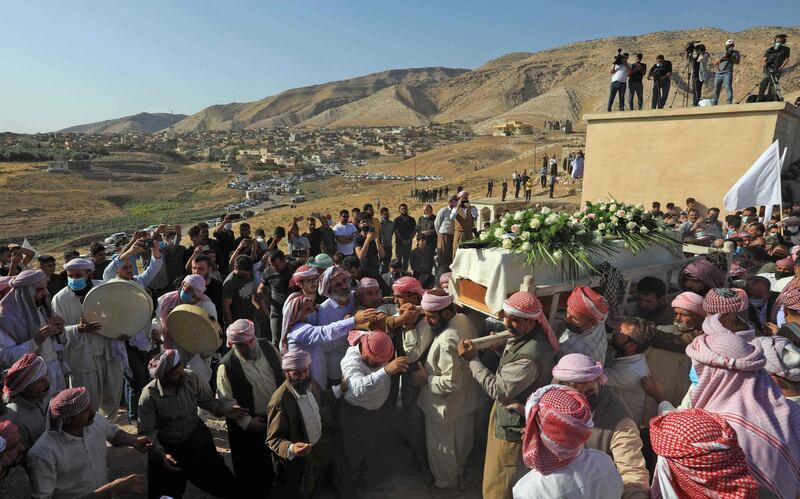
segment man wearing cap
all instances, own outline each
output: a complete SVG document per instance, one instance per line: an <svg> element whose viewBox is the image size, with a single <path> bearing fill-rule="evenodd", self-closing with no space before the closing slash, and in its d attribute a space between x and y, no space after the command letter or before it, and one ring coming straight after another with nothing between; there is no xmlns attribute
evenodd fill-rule
<svg viewBox="0 0 800 499"><path fill-rule="evenodd" d="M408 357L395 357L395 350L391 338L385 332L378 330L370 331L351 331L348 335L349 347L341 363L343 379L347 380L348 389L344 394L344 401L340 406L344 449L349 459L352 476L356 483L367 483L369 467L376 468L368 463L380 463L380 459L371 459L374 449L384 447L386 433L383 426L387 417L393 409L389 395L392 387L392 376L406 372L408 365Z"/></svg>
<svg viewBox="0 0 800 499"><path fill-rule="evenodd" d="M99 322L88 322L83 316L83 300L90 290L104 282L92 279L95 263L82 258L75 258L63 265L67 273L67 287L58 292L53 298L53 312L65 318L67 335L71 338L64 353L64 359L69 367L69 387L85 386L89 392L93 407L109 417L116 414L122 389L122 364L118 358L126 349L119 342L116 349L112 349L111 340L98 334L102 328ZM125 266L130 272L130 260Z"/></svg>
<svg viewBox="0 0 800 499"><path fill-rule="evenodd" d="M152 380L143 389L139 402L139 434L151 439L156 452L148 461L148 497L172 496L182 498L187 480L212 496L237 498L241 496L237 482L216 449L212 435L208 428L198 416L198 408L204 409L217 416L236 420L246 413L245 409L214 397L209 385L192 372L184 369L179 352L168 348L150 361L148 368Z"/></svg>
<svg viewBox="0 0 800 499"><path fill-rule="evenodd" d="M787 338L781 336L755 337L751 343L756 344L762 348L766 362L765 368L780 388L785 398L790 401L800 405L800 346L795 345Z"/></svg>
<svg viewBox="0 0 800 499"><path fill-rule="evenodd" d="M582 354L568 354L561 358L552 371L553 383L570 387L580 392L586 399L590 406L594 425L591 435L585 444L586 448L599 450L612 458L624 484L624 498L649 498L649 475L642 452L642 442L638 425L631 418L627 410L613 390L604 386L607 381L601 364Z"/></svg>
<svg viewBox="0 0 800 499"><path fill-rule="evenodd" d="M712 99L712 104L717 106L723 85L725 86L727 97L727 104L733 104L733 72L734 66L739 64L741 59L739 52L734 49L735 44L733 39L728 39L725 44L725 53L714 63L718 66L714 84L714 95Z"/></svg>
<svg viewBox="0 0 800 499"><path fill-rule="evenodd" d="M41 270L24 270L12 278L10 284L11 290L0 302L0 366L9 367L26 353L36 353L44 359L47 364L51 382L50 395L66 386L65 377L69 367L64 358L64 347L68 343L67 336L74 336L73 331L65 331L63 315L51 309L46 276Z"/></svg>
<svg viewBox="0 0 800 499"><path fill-rule="evenodd" d="M457 200L456 207L451 210L450 215L450 219L453 224L454 231L452 247L452 259L454 259L460 243L473 238L475 230L475 224L478 218L478 213L477 208L471 206L469 199L469 192L461 191L457 195Z"/></svg>
<svg viewBox="0 0 800 499"><path fill-rule="evenodd" d="M29 449L38 438L44 433L49 389L50 383L45 360L33 353L27 353L17 361L6 371L3 389L3 400L6 405L4 410L0 414L0 420L12 421L19 428L21 441L25 449Z"/></svg>
<svg viewBox="0 0 800 499"><path fill-rule="evenodd" d="M638 318L624 318L621 323L619 331L615 331L610 344L616 352L616 356L614 360L605 370L609 386L615 389L620 399L637 425L646 425L644 418L644 407L646 395L641 385L641 379L650 374L650 370L645 357L645 353L649 348L654 334L655 326L649 321Z"/></svg>
<svg viewBox="0 0 800 499"><path fill-rule="evenodd" d="M49 401L50 428L38 439L27 454L27 467L31 483L31 498L67 497L114 497L119 494L142 494L145 488L145 477L141 475L131 475L108 482L107 442L112 445L132 447L140 453L146 453L153 443L148 437L131 435L93 411L89 392L83 387L62 390Z"/></svg>
<svg viewBox="0 0 800 499"><path fill-rule="evenodd" d="M607 345L607 340L605 326L605 320L608 314L608 304L605 298L590 288L583 286L577 286L568 298L566 315L564 321L564 331L559 338L559 350L565 354L570 353L582 353L603 364L605 360Z"/></svg>
<svg viewBox="0 0 800 499"><path fill-rule="evenodd" d="M533 499L555 497L578 497L586 499L597 499L620 498L623 493L623 483L610 457L599 450L582 448L584 444L590 437L594 426L590 406L582 395L573 389L558 385L548 385L537 390L528 400L525 406L526 425L522 445L522 454L525 465L531 469L513 488L513 499Z"/></svg>
<svg viewBox="0 0 800 499"><path fill-rule="evenodd" d="M451 490L463 483L464 466L473 444L473 412L481 406L483 399L479 385L473 379L467 362L458 356L458 345L461 340L476 338L476 331L470 320L464 315L456 312L452 296L441 290L430 290L422 296L421 305L427 322L435 336L427 356L419 362L420 366L411 375L412 382L421 388L418 403L425 415L425 427L428 461L435 480L434 487Z"/></svg>
<svg viewBox="0 0 800 499"><path fill-rule="evenodd" d="M272 465L269 458L270 452L266 445L266 426L267 406L275 390L284 380L279 355L267 338L256 339L253 323L246 319L239 319L226 329L227 345L232 348L222 359L217 370L217 398L232 405L238 405L248 411L235 420L226 419L233 468L238 480L242 482L241 489L246 497L262 497L269 492L273 479Z"/></svg>
<svg viewBox="0 0 800 499"><path fill-rule="evenodd" d="M267 413L267 444L271 451L277 474L276 497L294 497L307 498L313 496L327 470L332 467L335 475L334 482L340 497L355 497L347 457L344 452L337 420L338 414L337 399L348 389L346 381L323 392L318 383L312 378L310 370L312 359L308 352L298 349L292 349L283 354L282 366L286 379L276 390L269 402Z"/></svg>
<svg viewBox="0 0 800 499"><path fill-rule="evenodd" d="M319 326L309 321L314 314L319 315L315 310L313 301L300 292L295 292L288 297L284 305L282 313L283 319L280 349L283 354L290 350L301 349L308 352L311 358L310 372L312 377L320 386L329 384L329 360L333 358L335 353L331 347L332 354L326 358L325 348L340 338L345 338L345 345L347 333L355 328L356 323L371 322L380 319L383 315L373 309L358 311L351 317L332 322ZM335 374L340 377L340 366ZM341 269L337 266L330 269Z"/></svg>
<svg viewBox="0 0 800 499"><path fill-rule="evenodd" d="M259 307L263 315L269 318L273 344L277 345L280 340L281 311L289 292L290 281L297 283L298 279L306 279L311 280L319 276L314 268L306 269L298 276L294 276L297 269L295 265L288 262L283 252L275 249L268 254L268 265L261 274L260 281L256 295Z"/></svg>
<svg viewBox="0 0 800 499"><path fill-rule="evenodd" d="M790 57L790 50L786 43L787 39L787 35L782 33L774 36L774 43L765 52L763 58L762 79L759 85L759 90L757 100L759 102L770 100L778 100L778 89L776 88L777 82L780 78L781 72L788 64ZM769 92L769 98L767 98L767 92Z"/></svg>
<svg viewBox="0 0 800 499"><path fill-rule="evenodd" d="M504 406L513 402L524 404L533 392L550 382L555 353L558 349L558 343L552 330L543 313L540 301L531 293L517 292L504 301L502 315L508 332L512 335L505 345L495 374L484 366L470 340L459 341L458 356L468 361L471 374L494 402L490 417L483 477L483 497L510 498L511 488L524 473L521 450L522 434L525 426L524 417Z"/></svg>

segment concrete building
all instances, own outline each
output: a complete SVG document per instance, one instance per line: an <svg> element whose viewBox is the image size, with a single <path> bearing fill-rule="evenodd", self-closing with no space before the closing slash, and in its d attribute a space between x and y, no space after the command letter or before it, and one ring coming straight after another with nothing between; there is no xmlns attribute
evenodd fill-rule
<svg viewBox="0 0 800 499"><path fill-rule="evenodd" d="M508 121L505 123L493 125L494 132L493 133L494 136L515 136L532 134L534 130L533 125L514 120L515 121Z"/></svg>
<svg viewBox="0 0 800 499"><path fill-rule="evenodd" d="M621 201L648 205L653 201L683 203L687 197L694 197L701 206L724 208L722 201L725 194L773 141L778 138L782 150L788 148L784 168L800 157L800 109L784 101L748 104L646 111L591 114L584 117L587 122L586 155L582 197L582 203L612 196ZM796 200L784 199L785 204Z"/></svg>

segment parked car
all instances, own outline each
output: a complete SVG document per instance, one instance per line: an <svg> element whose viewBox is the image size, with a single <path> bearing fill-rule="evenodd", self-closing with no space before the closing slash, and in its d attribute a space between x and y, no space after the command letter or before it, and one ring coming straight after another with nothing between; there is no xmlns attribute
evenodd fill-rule
<svg viewBox="0 0 800 499"><path fill-rule="evenodd" d="M124 232L119 232L111 235L104 240L104 243L113 245L122 240L128 238L128 235Z"/></svg>

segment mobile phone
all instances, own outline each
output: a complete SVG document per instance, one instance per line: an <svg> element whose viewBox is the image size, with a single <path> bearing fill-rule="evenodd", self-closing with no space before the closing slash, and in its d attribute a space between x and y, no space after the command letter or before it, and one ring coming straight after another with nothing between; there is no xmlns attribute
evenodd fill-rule
<svg viewBox="0 0 800 499"><path fill-rule="evenodd" d="M210 246L208 245L203 245L202 247L202 251L208 251L210 250Z"/></svg>
<svg viewBox="0 0 800 499"><path fill-rule="evenodd" d="M140 245L145 248L153 248L154 244L154 240L151 238L152 239L147 239L140 241Z"/></svg>

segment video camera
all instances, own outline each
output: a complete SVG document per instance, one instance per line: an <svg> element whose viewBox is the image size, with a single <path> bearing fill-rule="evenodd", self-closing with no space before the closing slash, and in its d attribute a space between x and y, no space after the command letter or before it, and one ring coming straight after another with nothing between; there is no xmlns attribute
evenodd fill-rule
<svg viewBox="0 0 800 499"><path fill-rule="evenodd" d="M702 51L705 51L705 46L699 41L690 41L686 43L685 48L685 52L686 58L691 58L695 50L696 46L698 46L702 47Z"/></svg>
<svg viewBox="0 0 800 499"><path fill-rule="evenodd" d="M619 65L624 64L629 55L626 51L626 53L622 53L622 49L618 47L618 52L616 56L614 56L614 60L613 64Z"/></svg>

